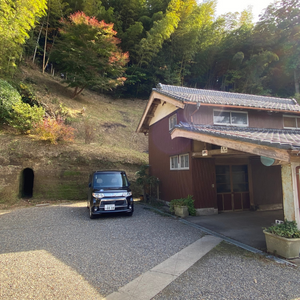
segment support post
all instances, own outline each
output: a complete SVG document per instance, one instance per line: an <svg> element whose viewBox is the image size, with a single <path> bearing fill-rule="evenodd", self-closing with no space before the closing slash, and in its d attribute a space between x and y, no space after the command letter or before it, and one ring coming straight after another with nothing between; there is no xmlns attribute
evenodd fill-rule
<svg viewBox="0 0 300 300"><path fill-rule="evenodd" d="M281 165L281 170L282 183L283 199L284 219L291 221L296 220L299 230L300 228L300 219L299 208L298 193L297 182L296 169L299 163L290 163L292 164Z"/></svg>

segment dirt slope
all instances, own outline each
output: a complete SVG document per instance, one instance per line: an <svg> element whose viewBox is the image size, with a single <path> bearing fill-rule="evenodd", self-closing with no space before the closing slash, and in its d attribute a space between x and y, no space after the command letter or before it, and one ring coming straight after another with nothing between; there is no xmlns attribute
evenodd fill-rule
<svg viewBox="0 0 300 300"><path fill-rule="evenodd" d="M66 83L60 77L53 77L49 74L44 74L34 68L26 67L14 80L21 81L30 88L47 109L48 114L57 114L62 108L74 114L68 120L69 124L76 129L74 143L60 143L53 145L37 139L30 135L19 135L10 128L4 125L0 126L0 205L18 196L19 185L23 168L32 168L40 173L48 168L54 170L74 170L78 167L81 171L85 170L121 168L127 172L132 182L135 178L134 174L140 165L148 162L148 138L135 132L147 101L136 99L116 99L86 90L75 99L72 99L72 89L67 87Z"/></svg>

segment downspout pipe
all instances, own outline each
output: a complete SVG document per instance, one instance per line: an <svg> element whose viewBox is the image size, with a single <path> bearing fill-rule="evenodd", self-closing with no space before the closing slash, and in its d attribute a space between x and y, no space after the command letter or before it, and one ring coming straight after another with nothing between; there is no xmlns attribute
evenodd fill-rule
<svg viewBox="0 0 300 300"><path fill-rule="evenodd" d="M191 123L194 124L194 122L193 115L199 110L200 106L200 102L197 102L196 106L197 104L197 106L196 110L192 113L190 117L191 119Z"/></svg>

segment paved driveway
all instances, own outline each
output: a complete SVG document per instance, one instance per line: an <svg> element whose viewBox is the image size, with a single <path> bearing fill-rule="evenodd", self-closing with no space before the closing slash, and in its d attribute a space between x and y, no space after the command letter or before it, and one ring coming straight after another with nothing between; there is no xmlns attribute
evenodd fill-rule
<svg viewBox="0 0 300 300"><path fill-rule="evenodd" d="M260 250L266 251L265 237L263 233L263 228L268 227L274 224L276 219L279 220L284 220L283 211L281 210L276 210L272 211L251 211L229 212L206 216L200 216L194 217L190 216L186 219L191 222L233 239Z"/></svg>
<svg viewBox="0 0 300 300"><path fill-rule="evenodd" d="M140 205L136 205L136 210L132 217L122 216L111 216L90 220L84 202L78 204L18 209L0 216L0 299L7 299L58 299L65 291L69 299L93 299L110 294L142 274L202 237L203 233L197 229L182 224L172 218L162 216L145 209Z"/></svg>

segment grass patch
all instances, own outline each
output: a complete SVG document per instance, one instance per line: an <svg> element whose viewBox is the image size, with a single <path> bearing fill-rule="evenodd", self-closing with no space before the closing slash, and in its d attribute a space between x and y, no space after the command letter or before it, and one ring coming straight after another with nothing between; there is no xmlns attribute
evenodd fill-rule
<svg viewBox="0 0 300 300"><path fill-rule="evenodd" d="M64 171L63 176L67 176L65 177L72 176L77 176L81 175L81 172L77 171Z"/></svg>

